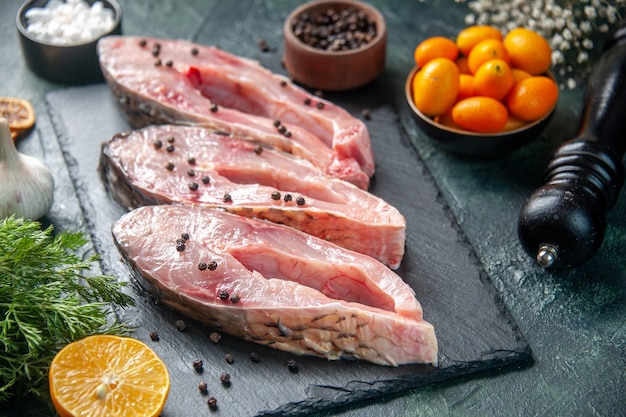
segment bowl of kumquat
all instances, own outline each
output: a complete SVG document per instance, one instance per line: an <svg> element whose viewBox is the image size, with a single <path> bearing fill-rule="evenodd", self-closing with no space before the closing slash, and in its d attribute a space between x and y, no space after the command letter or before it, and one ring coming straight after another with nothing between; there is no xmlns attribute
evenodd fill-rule
<svg viewBox="0 0 626 417"><path fill-rule="evenodd" d="M440 36L430 37L418 44L414 52L415 66L407 78L405 85L406 98L421 130L434 139L444 148L454 152L477 157L496 157L512 151L528 143L541 134L549 122L557 106L559 95L559 88L550 70L552 52L548 42L534 31L524 28L513 29L504 36L497 28L487 25L474 25L463 29L454 40Z"/></svg>

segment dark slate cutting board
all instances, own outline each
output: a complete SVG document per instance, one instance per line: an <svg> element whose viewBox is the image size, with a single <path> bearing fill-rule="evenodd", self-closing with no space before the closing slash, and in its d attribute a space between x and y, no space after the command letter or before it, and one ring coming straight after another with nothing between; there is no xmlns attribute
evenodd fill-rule
<svg viewBox="0 0 626 417"><path fill-rule="evenodd" d="M137 300L136 307L122 312L124 319L137 327L136 337L151 346L167 364L171 374L171 391L162 416L181 417L207 414L206 396L200 394L197 387L200 381L206 380L210 394L218 399L219 415L242 417L264 415L270 416L303 415L399 392L443 380L518 363L530 363L531 350L501 302L492 284L447 208L433 181L399 127L396 114L390 106L378 105L371 108L371 120L366 120L376 156L377 171L371 191L397 207L407 219L407 253L398 272L415 291L423 307L425 318L434 324L438 336L440 351L440 367L411 365L394 368L353 361L327 361L319 358L299 357L226 336L216 344L209 339L211 330L187 319L184 333L176 329L176 321L184 318L160 305L136 285L129 288ZM100 145L114 134L129 129L108 88L104 84L53 91L46 96L48 108L97 252L102 255L102 273L118 276L122 280L133 280L132 274L122 262L111 238L110 226L124 213L124 209L108 196L96 170L99 157ZM204 360L204 372L198 375L191 366L194 359ZM229 372L233 384L229 387L221 386L219 375ZM285 361L296 358L300 372L291 373ZM339 103L354 111L356 103L340 97ZM148 334L157 331L161 340L152 342ZM248 357L254 351L261 361L254 364ZM229 365L223 357L229 352L236 361Z"/></svg>

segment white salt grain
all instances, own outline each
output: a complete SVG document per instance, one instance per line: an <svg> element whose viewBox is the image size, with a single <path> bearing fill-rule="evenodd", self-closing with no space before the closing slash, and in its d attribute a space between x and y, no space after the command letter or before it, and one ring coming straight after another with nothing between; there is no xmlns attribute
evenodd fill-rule
<svg viewBox="0 0 626 417"><path fill-rule="evenodd" d="M105 7L101 1L96 1L91 6L84 0L68 0L64 2L59 0L51 0L43 7L31 8L25 14L27 21L27 31L40 41L56 45L64 46L82 44L96 39L113 28L115 23L113 10Z"/></svg>

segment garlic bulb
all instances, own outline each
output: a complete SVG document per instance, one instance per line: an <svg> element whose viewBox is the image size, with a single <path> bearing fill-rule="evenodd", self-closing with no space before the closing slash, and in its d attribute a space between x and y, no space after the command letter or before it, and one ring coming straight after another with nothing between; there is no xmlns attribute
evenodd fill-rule
<svg viewBox="0 0 626 417"><path fill-rule="evenodd" d="M14 215L19 218L37 220L45 215L51 207L53 199L54 184L52 176L48 169L42 162L35 158L18 152L12 139L8 122L0 117L0 219Z"/></svg>

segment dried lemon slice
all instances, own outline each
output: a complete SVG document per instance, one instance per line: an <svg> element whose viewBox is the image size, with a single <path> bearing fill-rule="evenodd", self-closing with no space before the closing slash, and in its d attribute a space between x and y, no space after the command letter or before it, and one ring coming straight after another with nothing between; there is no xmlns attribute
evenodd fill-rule
<svg viewBox="0 0 626 417"><path fill-rule="evenodd" d="M12 97L0 97L0 116L8 121L12 136L14 138L22 132L33 127L35 120L35 116L33 108L30 102L24 99Z"/></svg>

